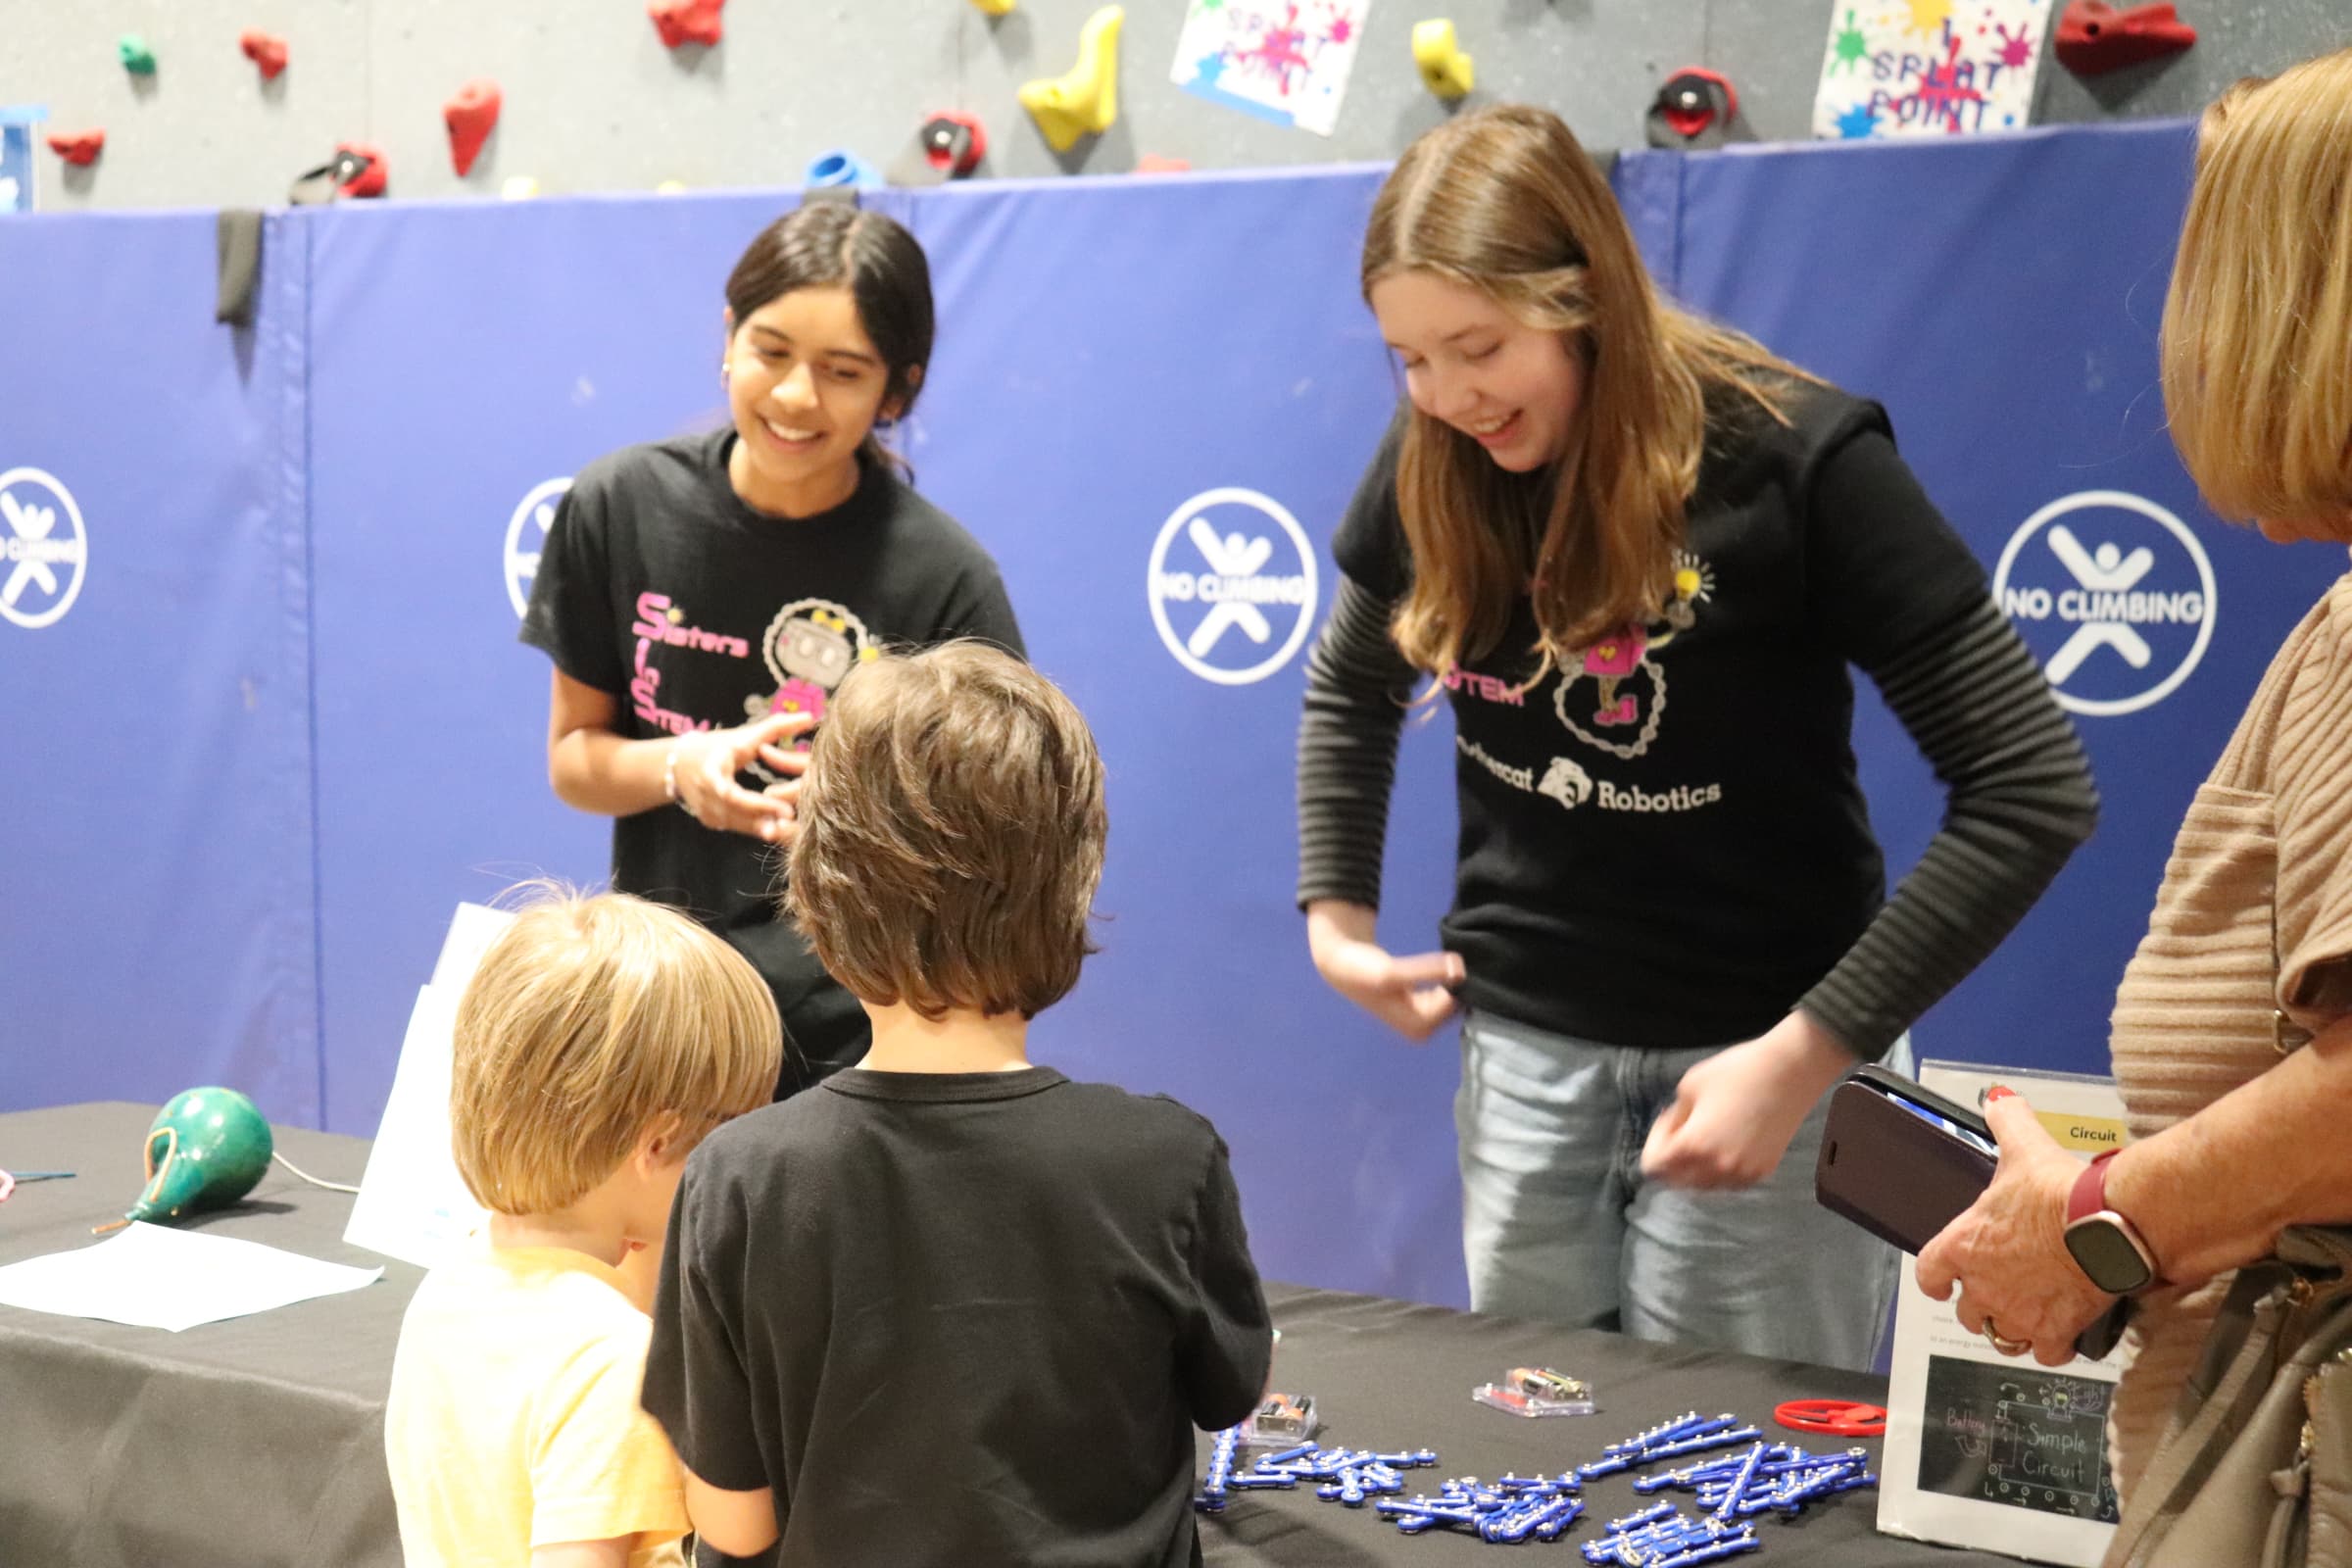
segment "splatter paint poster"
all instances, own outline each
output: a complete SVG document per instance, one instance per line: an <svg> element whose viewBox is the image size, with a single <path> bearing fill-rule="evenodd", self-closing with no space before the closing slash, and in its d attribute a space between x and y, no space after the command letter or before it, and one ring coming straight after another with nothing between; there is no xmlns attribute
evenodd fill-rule
<svg viewBox="0 0 2352 1568"><path fill-rule="evenodd" d="M1271 122L1332 135L1370 0L1191 0L1178 47L1171 79L1194 94Z"/></svg>
<svg viewBox="0 0 2352 1568"><path fill-rule="evenodd" d="M1828 139L1961 134L2025 128L2029 120L2036 70L2056 0L1832 0L1831 28L1813 117L1814 135Z"/></svg>

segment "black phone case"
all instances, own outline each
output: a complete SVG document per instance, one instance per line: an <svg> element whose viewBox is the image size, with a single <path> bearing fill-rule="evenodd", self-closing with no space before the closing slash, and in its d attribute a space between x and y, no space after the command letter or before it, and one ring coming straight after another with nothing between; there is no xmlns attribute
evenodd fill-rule
<svg viewBox="0 0 2352 1568"><path fill-rule="evenodd" d="M1816 1166L1816 1198L1822 1204L1906 1252L1915 1253L1976 1200L1992 1179L1996 1160L1894 1102L1903 1099L1987 1138L1991 1135L1982 1116L1886 1069L1866 1064L1839 1082L1832 1092L1826 1129Z"/></svg>

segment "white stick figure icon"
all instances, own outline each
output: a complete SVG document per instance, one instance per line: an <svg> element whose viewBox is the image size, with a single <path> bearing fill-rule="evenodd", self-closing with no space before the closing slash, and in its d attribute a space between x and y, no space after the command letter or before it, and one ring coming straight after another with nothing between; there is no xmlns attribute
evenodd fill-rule
<svg viewBox="0 0 2352 1568"><path fill-rule="evenodd" d="M1248 577L1257 572L1272 555L1273 543L1270 538L1246 539L1239 531L1221 539L1203 517L1194 516L1186 530L1213 573L1222 578ZM1264 644L1270 637L1273 629L1261 610L1248 602L1228 599L1215 603L1187 640L1187 647L1195 657L1203 657L1229 626L1237 625L1255 643Z"/></svg>
<svg viewBox="0 0 2352 1568"><path fill-rule="evenodd" d="M2113 542L2101 543L2094 552L2086 550L2064 524L2053 524L2049 531L2050 548L2083 590L2090 592L2126 592L2137 584L2155 563L2152 551L2142 546L2126 555ZM2132 626L2116 622L2086 622L2081 625L2046 664L2045 675L2053 686L2061 685L2101 646L2113 647L2134 669L2145 668L2154 657L2148 644Z"/></svg>
<svg viewBox="0 0 2352 1568"><path fill-rule="evenodd" d="M0 517L17 538L34 543L47 539L55 527L56 515L54 508L21 504L13 494L0 493ZM48 564L28 554L21 560L0 591L0 604L15 606L28 581L37 582L47 593L56 594L59 586L54 572Z"/></svg>

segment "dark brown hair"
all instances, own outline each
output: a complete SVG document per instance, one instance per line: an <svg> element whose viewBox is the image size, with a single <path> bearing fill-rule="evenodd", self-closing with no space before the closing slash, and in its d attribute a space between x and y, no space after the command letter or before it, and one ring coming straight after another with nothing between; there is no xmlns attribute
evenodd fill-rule
<svg viewBox="0 0 2352 1568"><path fill-rule="evenodd" d="M1022 662L983 643L959 640L911 656L885 656L856 667L838 690L813 745L799 801L801 828L790 855L785 904L828 970L865 1003L902 1004L933 1020L954 1009L1033 1017L1071 990L1092 945L1087 926L1102 864L1106 828L1102 762L1084 718L1066 696Z"/></svg>
<svg viewBox="0 0 2352 1568"><path fill-rule="evenodd" d="M927 257L913 235L889 216L841 202L819 201L803 205L762 229L738 260L726 282L727 305L737 329L756 312L796 289L846 286L855 301L861 325L883 359L887 377L883 405L892 420L905 417L916 399L934 345L935 314ZM862 455L906 469L905 461L869 434Z"/></svg>

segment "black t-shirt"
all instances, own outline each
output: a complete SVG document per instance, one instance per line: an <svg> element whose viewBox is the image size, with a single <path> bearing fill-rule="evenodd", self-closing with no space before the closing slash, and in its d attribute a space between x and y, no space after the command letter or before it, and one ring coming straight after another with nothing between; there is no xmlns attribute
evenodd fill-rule
<svg viewBox="0 0 2352 1568"><path fill-rule="evenodd" d="M735 495L726 467L736 433L727 429L624 449L587 466L562 502L546 540L520 638L548 653L565 675L616 698L615 732L629 740L738 725L775 710L822 713L832 691L858 662L884 648L918 647L972 635L1020 655L1024 645L993 559L967 532L881 465L865 465L857 492L836 510L802 519L760 514ZM778 910L783 858L757 838L704 828L683 811L664 805L615 821L612 856L613 887L681 907L744 951L774 990L788 1029L822 1068L862 1053L863 1017ZM742 781L755 789L774 779L759 767Z"/></svg>
<svg viewBox="0 0 2352 1568"><path fill-rule="evenodd" d="M1824 387L1788 392L1788 427L1725 395L1715 403L1667 615L1595 645L1534 684L1536 624L1524 594L1498 645L1446 679L1456 730L1459 838L1456 897L1444 925L1445 945L1465 956L1469 1004L1557 1032L1626 1046L1688 1047L1746 1040L1772 1026L1847 953L1885 897L1884 859L1871 830L1851 750L1852 663L1873 670L1989 593L1983 568L1897 458L1883 409ZM1395 494L1400 425L1384 442L1333 542L1340 569L1385 601L1402 598L1413 571Z"/></svg>
<svg viewBox="0 0 2352 1568"><path fill-rule="evenodd" d="M1165 1097L1141 1097L1033 1067L1005 1073L928 1075L847 1070L808 1093L724 1125L691 1154L671 1218L643 1398L694 1474L722 1490L773 1489L783 1536L768 1562L825 1568L848 1564L1175 1568L1200 1561L1191 1499L1194 1425L1219 1430L1247 1416L1265 1383L1272 1334L1222 1141L1205 1119Z"/></svg>

